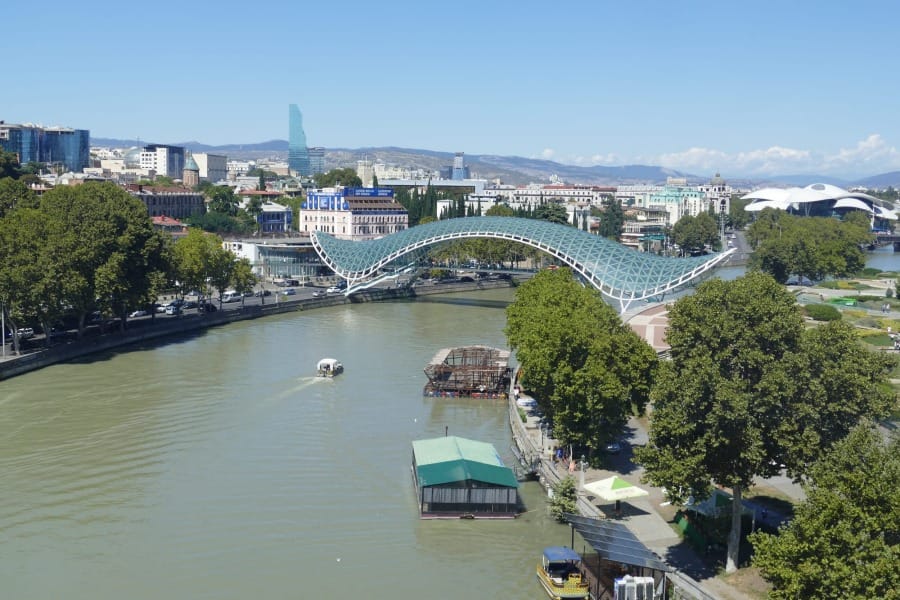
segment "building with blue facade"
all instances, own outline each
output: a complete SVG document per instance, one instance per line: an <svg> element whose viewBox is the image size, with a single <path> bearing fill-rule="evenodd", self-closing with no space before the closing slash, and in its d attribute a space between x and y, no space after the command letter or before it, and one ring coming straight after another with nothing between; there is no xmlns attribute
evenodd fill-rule
<svg viewBox="0 0 900 600"><path fill-rule="evenodd" d="M282 192L265 190L243 190L237 193L240 198L240 207L246 211L250 205L251 201L255 198L259 200L259 212L256 216L259 231L263 233L284 233L292 230L293 220L293 212L291 208L278 203L277 200L285 196Z"/></svg>
<svg viewBox="0 0 900 600"><path fill-rule="evenodd" d="M41 162L53 166L61 166L65 171L79 172L90 166L90 138L89 130L55 127L46 128L29 124L21 125L0 123L0 146L3 150L17 154L22 165L31 162Z"/></svg>
<svg viewBox="0 0 900 600"><path fill-rule="evenodd" d="M306 144L306 138L302 123L302 114L296 104L289 104L289 135L288 158L288 166L290 171L297 175L303 176L307 176L311 175L309 151Z"/></svg>
<svg viewBox="0 0 900 600"><path fill-rule="evenodd" d="M300 208L299 231L307 233L320 231L331 234L338 239L355 240L376 239L408 228L408 213L405 207L394 199L392 188L347 188L335 187L310 191Z"/></svg>
<svg viewBox="0 0 900 600"><path fill-rule="evenodd" d="M41 161L50 165L61 165L68 171L79 172L90 166L90 146L89 131L56 127L45 129L41 146Z"/></svg>
<svg viewBox="0 0 900 600"><path fill-rule="evenodd" d="M470 179L470 172L469 167L465 165L463 152L456 152L454 158L453 165L444 168L441 174L443 179L458 181Z"/></svg>

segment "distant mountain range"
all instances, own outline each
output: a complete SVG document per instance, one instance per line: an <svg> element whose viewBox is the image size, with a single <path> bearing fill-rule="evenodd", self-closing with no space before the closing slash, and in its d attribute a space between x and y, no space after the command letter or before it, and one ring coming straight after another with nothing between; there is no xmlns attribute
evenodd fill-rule
<svg viewBox="0 0 900 600"><path fill-rule="evenodd" d="M465 161L473 177L490 180L498 179L504 183L519 185L534 182L548 182L553 174L566 183L604 185L631 184L662 184L669 177L684 177L691 185L708 182L712 174L700 176L652 165L600 166L583 167L563 164L548 160L509 156L466 154ZM372 147L352 149L336 148L325 150L325 169L355 167L358 160L366 159L391 165L435 171L453 164L454 153L392 147ZM900 187L900 170L853 181L813 174L776 176L762 178L726 177L728 183L734 187L755 187L768 184L804 186L814 182L829 183L843 188L862 186L871 188ZM204 152L224 154L233 159L250 160L264 159L286 161L288 148L287 140L272 140L253 144L232 144L213 146L194 141L175 143L171 145L183 146L193 152ZM127 147L146 145L148 141L105 138L91 138L92 146Z"/></svg>

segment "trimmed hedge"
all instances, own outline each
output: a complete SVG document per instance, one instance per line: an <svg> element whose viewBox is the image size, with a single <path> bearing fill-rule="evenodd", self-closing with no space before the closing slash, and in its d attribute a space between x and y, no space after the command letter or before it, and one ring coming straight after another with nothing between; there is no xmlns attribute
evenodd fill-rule
<svg viewBox="0 0 900 600"><path fill-rule="evenodd" d="M842 317L841 313L835 307L825 304L810 304L805 307L806 314L811 318L817 321L831 321L840 320Z"/></svg>

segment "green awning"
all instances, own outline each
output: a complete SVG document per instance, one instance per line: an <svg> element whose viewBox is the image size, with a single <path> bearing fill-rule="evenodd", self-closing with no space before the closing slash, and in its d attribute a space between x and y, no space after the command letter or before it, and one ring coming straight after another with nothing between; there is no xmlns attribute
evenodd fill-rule
<svg viewBox="0 0 900 600"><path fill-rule="evenodd" d="M473 481L507 487L518 487L518 482L512 470L504 465L493 445L488 443L453 436L414 441L413 447L417 476L420 486L433 486L464 481Z"/></svg>

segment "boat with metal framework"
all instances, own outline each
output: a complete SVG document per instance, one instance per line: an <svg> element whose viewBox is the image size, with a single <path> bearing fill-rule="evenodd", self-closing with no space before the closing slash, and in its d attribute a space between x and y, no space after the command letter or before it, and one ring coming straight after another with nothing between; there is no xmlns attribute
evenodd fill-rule
<svg viewBox="0 0 900 600"><path fill-rule="evenodd" d="M344 369L342 363L335 359L331 358L322 358L317 365L317 377L323 377L332 378L342 373Z"/></svg>
<svg viewBox="0 0 900 600"><path fill-rule="evenodd" d="M570 599L585 599L589 597L589 587L580 570L581 556L572 549L564 546L553 546L543 549L541 562L537 566L536 573L539 581L551 599L555 600Z"/></svg>

